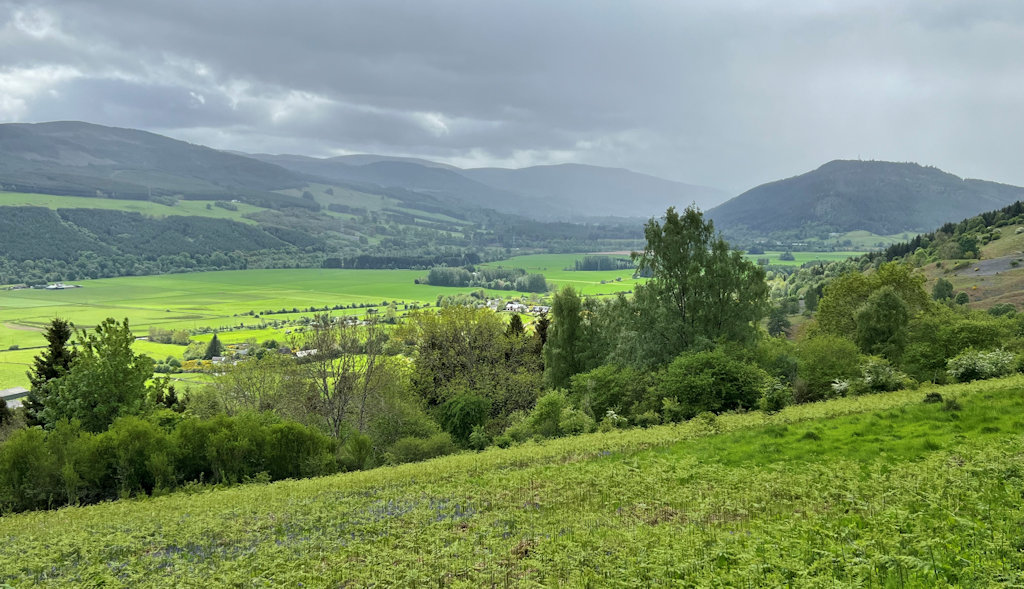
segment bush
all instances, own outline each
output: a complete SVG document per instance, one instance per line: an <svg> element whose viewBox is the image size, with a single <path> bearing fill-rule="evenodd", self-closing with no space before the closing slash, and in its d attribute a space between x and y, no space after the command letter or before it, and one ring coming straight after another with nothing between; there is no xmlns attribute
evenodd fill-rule
<svg viewBox="0 0 1024 589"><path fill-rule="evenodd" d="M635 408L643 399L650 379L634 368L608 364L601 366L588 372L577 374L570 378L569 399L573 404L596 418L604 415L610 409L626 415L632 414Z"/></svg>
<svg viewBox="0 0 1024 589"><path fill-rule="evenodd" d="M791 389L779 380L772 378L765 388L764 393L759 400L758 404L758 408L767 413L771 413L778 412L793 403L793 395Z"/></svg>
<svg viewBox="0 0 1024 589"><path fill-rule="evenodd" d="M672 398L678 401L681 407L682 417L689 418L705 411L718 412L756 406L762 394L768 377L763 370L731 358L720 350L684 354L675 359L658 377L655 391L659 398Z"/></svg>
<svg viewBox="0 0 1024 589"><path fill-rule="evenodd" d="M357 433L350 435L342 447L340 461L345 470L350 471L364 470L373 466L373 446L372 441L368 436Z"/></svg>
<svg viewBox="0 0 1024 589"><path fill-rule="evenodd" d="M561 433L560 424L563 411L568 405L565 393L559 390L550 392L540 398L528 417L527 422L532 433L544 437L555 437Z"/></svg>
<svg viewBox="0 0 1024 589"><path fill-rule="evenodd" d="M794 402L799 403L810 402L837 396L831 384L838 379L848 381L860 376L860 353L856 344L845 338L829 335L820 335L803 341L797 345L798 371L799 382L794 385Z"/></svg>
<svg viewBox="0 0 1024 589"><path fill-rule="evenodd" d="M464 446L468 444L470 436L475 427L484 425L490 412L491 404L489 400L481 396L470 393L461 393L446 401L441 407L441 425L459 443Z"/></svg>
<svg viewBox="0 0 1024 589"><path fill-rule="evenodd" d="M886 392L898 390L911 385L911 379L906 375L893 367L886 359L877 357L870 357L862 367L862 374L855 391L859 393L876 392Z"/></svg>
<svg viewBox="0 0 1024 589"><path fill-rule="evenodd" d="M485 429L482 425L476 425L473 429L468 439L469 447L475 450L480 451L486 448L490 441L490 439Z"/></svg>
<svg viewBox="0 0 1024 589"><path fill-rule="evenodd" d="M607 432L617 429L623 429L627 427L629 422L627 418L618 415L612 410L608 410L605 416L600 423L599 430L603 432Z"/></svg>
<svg viewBox="0 0 1024 589"><path fill-rule="evenodd" d="M419 438L407 437L399 440L389 448L390 462L397 464L420 461L453 453L457 449L450 434L442 432L427 438Z"/></svg>
<svg viewBox="0 0 1024 589"><path fill-rule="evenodd" d="M593 419L583 411L570 407L563 408L559 423L559 429L561 434L566 435L577 435L594 431L596 425Z"/></svg>
<svg viewBox="0 0 1024 589"><path fill-rule="evenodd" d="M961 382L999 377L1009 374L1015 370L1015 358L1013 354L1001 349L989 351L978 351L970 349L947 361L947 370L951 377Z"/></svg>

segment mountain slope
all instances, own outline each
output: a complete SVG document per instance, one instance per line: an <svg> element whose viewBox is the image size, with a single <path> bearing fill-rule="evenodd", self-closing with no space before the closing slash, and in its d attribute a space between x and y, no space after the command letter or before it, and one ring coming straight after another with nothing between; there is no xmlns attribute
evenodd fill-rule
<svg viewBox="0 0 1024 589"><path fill-rule="evenodd" d="M534 199L493 187L466 177L454 169L422 163L405 158L389 158L382 156L344 156L340 158L321 159L303 156L255 154L250 157L287 168L296 172L358 187L400 188L431 196L455 204L515 213L544 204ZM560 214L567 212L554 203L546 208L549 214L553 210ZM369 163L350 164L346 161L364 161Z"/></svg>
<svg viewBox="0 0 1024 589"><path fill-rule="evenodd" d="M518 169L482 168L463 170L464 175L495 187L550 201L558 202L578 215L644 217L661 214L670 206L681 208L694 202L702 209L707 209L725 200L726 193L713 188L676 182L619 168L609 168L578 164L562 164Z"/></svg>
<svg viewBox="0 0 1024 589"><path fill-rule="evenodd" d="M669 206L683 207L693 202L705 210L725 200L727 194L716 189L671 181L622 169L575 164L530 167L519 169L491 168L462 169L425 160L365 154L322 159L303 156L255 154L250 156L298 172L335 181L384 187L398 187L474 206L521 214L535 219L603 217L647 217L660 214Z"/></svg>
<svg viewBox="0 0 1024 589"><path fill-rule="evenodd" d="M108 127L80 122L51 122L32 124L0 124L0 187L15 191L146 200L162 196L210 199L234 197L271 204L278 203L289 206L309 206L299 200L270 192L301 186L306 182L300 175L275 165L138 130Z"/></svg>
<svg viewBox="0 0 1024 589"><path fill-rule="evenodd" d="M727 231L744 230L764 233L801 230L808 235L825 231L840 232L864 229L882 235L907 231L923 232L947 222L971 216L983 211L998 208L1024 198L1024 188L978 180L965 180L936 168L910 163L871 161L835 160L805 174L756 187L707 212L719 228Z"/></svg>

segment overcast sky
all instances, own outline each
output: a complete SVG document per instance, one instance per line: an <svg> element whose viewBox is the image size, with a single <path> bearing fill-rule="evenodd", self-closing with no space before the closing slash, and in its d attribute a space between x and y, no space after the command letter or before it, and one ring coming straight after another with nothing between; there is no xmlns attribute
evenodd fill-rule
<svg viewBox="0 0 1024 589"><path fill-rule="evenodd" d="M621 167L738 193L759 183L802 173L835 158L885 159L934 165L959 175L1024 185L1024 3L1020 0L665 1L542 0L386 1L133 0L0 2L0 122L77 120L149 130L217 148L321 156L365 152L424 157L466 167L576 162Z"/></svg>

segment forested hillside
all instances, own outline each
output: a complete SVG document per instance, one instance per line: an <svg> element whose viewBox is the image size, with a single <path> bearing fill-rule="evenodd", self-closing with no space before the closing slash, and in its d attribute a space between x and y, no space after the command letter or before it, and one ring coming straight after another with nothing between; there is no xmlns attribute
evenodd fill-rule
<svg viewBox="0 0 1024 589"><path fill-rule="evenodd" d="M726 234L747 237L784 233L794 238L857 230L865 230L884 235L905 232L921 233L943 224L1007 205L1024 197L1024 188L978 180L963 179L935 168L911 163L838 160L828 163L813 171L795 177L758 186L710 210L708 214Z"/></svg>

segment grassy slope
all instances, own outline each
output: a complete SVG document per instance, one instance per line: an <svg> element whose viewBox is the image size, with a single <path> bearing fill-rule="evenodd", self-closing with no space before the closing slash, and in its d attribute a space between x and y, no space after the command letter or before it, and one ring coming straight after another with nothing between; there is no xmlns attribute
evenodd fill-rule
<svg viewBox="0 0 1024 589"><path fill-rule="evenodd" d="M1024 375L996 381L939 388L944 396L958 395L964 410L957 412L919 403L925 391L906 391L793 407L771 417L756 412L651 429L588 435L313 480L257 485L5 517L0 524L0 582L67 587L106 583L110 586L368 586L631 586L666 583L690 586L924 586L1018 584L1024 580L1019 525L1022 520Z"/></svg>
<svg viewBox="0 0 1024 589"><path fill-rule="evenodd" d="M943 260L940 268L934 263L922 267L927 279L926 287L929 292L939 278L945 278L953 284L955 292L968 292L972 307L986 309L998 303L1011 303L1016 305L1019 310L1024 310L1024 233L1016 234L1020 224L999 228L1002 237L982 247L980 260ZM954 269L957 264L963 264L964 268ZM1019 264L1015 267L1011 265L1014 260Z"/></svg>
<svg viewBox="0 0 1024 589"><path fill-rule="evenodd" d="M149 201L124 200L25 193L0 192L0 206L37 206L51 209L68 208L85 208L137 212L146 216L160 218L168 216L196 216L214 218L229 219L249 224L256 225L255 221L242 217L248 213L258 212L266 209L243 203L234 203L238 210L232 211L216 206L206 207L214 201L179 200L173 207Z"/></svg>

